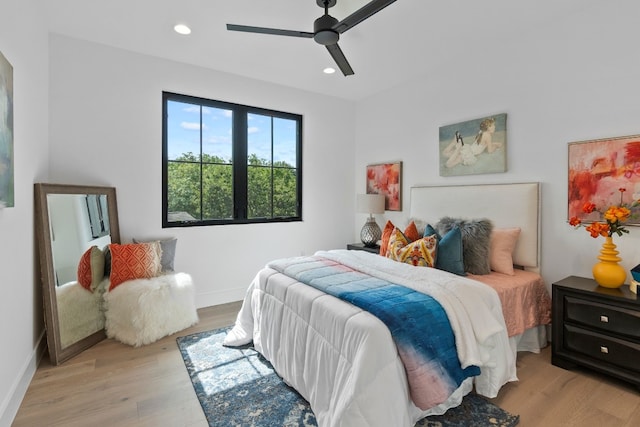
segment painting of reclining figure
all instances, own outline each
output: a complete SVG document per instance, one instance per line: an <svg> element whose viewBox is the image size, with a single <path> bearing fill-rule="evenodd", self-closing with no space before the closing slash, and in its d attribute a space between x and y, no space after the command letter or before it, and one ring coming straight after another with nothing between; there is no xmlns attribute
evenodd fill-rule
<svg viewBox="0 0 640 427"><path fill-rule="evenodd" d="M506 114L499 114L440 127L439 134L440 176L449 176L494 173L506 172Z"/></svg>

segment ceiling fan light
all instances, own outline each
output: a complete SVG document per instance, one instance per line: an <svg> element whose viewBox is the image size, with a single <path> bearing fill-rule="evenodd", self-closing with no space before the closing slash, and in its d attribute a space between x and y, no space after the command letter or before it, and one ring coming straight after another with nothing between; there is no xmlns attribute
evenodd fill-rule
<svg viewBox="0 0 640 427"><path fill-rule="evenodd" d="M314 40L318 43L322 45L331 45L337 43L339 39L339 35L337 32L330 30L323 30L314 34Z"/></svg>
<svg viewBox="0 0 640 427"><path fill-rule="evenodd" d="M328 67L323 70L323 72L326 74L332 74L336 72L335 68L329 67Z"/></svg>
<svg viewBox="0 0 640 427"><path fill-rule="evenodd" d="M183 24L178 24L174 26L174 31L175 31L180 34L185 35L187 35L191 33L191 30L187 25Z"/></svg>

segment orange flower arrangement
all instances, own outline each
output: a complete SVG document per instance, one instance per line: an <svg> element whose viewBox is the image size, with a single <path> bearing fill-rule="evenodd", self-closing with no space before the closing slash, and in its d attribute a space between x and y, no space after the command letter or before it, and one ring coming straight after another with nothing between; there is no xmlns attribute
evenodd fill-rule
<svg viewBox="0 0 640 427"><path fill-rule="evenodd" d="M616 206L611 206L602 214L607 223L596 221L585 227L586 231L590 233L591 237L596 238L600 236L607 237L612 237L614 233L621 237L625 233L629 233L624 224L631 216L631 211L623 202L623 196L626 188L619 188L620 196L620 204ZM595 203L588 202L583 205L582 212L589 214L597 210ZM583 226L582 222L579 218L574 216L569 221L570 226L578 227ZM630 207L638 206L639 201L634 201Z"/></svg>

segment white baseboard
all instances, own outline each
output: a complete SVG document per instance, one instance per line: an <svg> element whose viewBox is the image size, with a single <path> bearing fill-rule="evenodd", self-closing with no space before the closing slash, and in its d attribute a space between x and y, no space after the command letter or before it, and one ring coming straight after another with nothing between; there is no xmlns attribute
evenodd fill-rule
<svg viewBox="0 0 640 427"><path fill-rule="evenodd" d="M46 345L45 332L43 331L38 340L37 343L28 360L26 360L21 372L12 386L8 395L0 407L0 427L10 427L17 413L31 381L37 369L38 365L46 350Z"/></svg>
<svg viewBox="0 0 640 427"><path fill-rule="evenodd" d="M241 301L244 300L247 288L238 288L219 292L197 293L196 296L196 307L201 308L223 304L231 302Z"/></svg>

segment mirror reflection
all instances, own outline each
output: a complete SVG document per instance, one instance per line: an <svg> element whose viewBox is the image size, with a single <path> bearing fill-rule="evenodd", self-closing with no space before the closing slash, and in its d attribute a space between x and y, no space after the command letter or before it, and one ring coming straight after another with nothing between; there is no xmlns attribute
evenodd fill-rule
<svg viewBox="0 0 640 427"><path fill-rule="evenodd" d="M103 250L111 241L109 226L106 195L82 194L47 194L47 203L49 218L54 277L56 284L56 294L61 347L62 349L104 328L104 314L101 308L104 285L94 290L87 290L78 283L78 264L83 254L94 245Z"/></svg>
<svg viewBox="0 0 640 427"><path fill-rule="evenodd" d="M68 194L47 194L47 201L50 225L52 254L57 286L77 280L77 273L78 261L84 252L95 244L101 249L112 242L110 237L106 195Z"/></svg>
<svg viewBox="0 0 640 427"><path fill-rule="evenodd" d="M52 363L58 364L105 338L104 329L103 294L108 286L109 280L105 270L105 250L110 243L119 243L119 235L115 194L115 188L48 184L36 184L36 214L42 273L48 346Z"/></svg>

